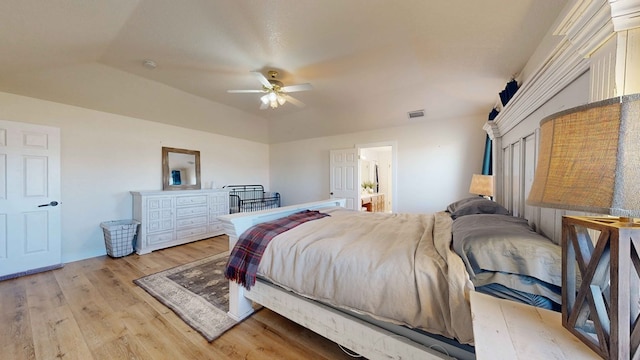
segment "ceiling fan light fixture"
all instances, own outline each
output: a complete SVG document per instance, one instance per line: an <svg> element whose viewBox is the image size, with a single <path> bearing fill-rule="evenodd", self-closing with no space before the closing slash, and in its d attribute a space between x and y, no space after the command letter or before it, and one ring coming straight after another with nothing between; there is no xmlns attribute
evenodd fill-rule
<svg viewBox="0 0 640 360"><path fill-rule="evenodd" d="M288 94L292 92L307 91L312 89L312 85L308 83L284 86L282 82L276 79L278 73L275 71L268 71L269 78L265 77L260 71L250 71L259 80L262 85L262 89L227 90L228 93L258 93L263 95L260 98L261 104L260 109L270 108L275 109L282 106L286 103L290 103L300 108L305 106L304 103Z"/></svg>

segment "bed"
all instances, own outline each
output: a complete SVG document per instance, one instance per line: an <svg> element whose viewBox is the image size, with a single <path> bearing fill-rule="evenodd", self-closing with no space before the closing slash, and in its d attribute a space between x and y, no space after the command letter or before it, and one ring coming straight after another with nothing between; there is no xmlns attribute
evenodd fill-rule
<svg viewBox="0 0 640 360"><path fill-rule="evenodd" d="M460 257L472 285L478 291L486 291L495 296L511 297L518 301L538 301L543 298L545 304L553 303L558 290L557 268L559 264L555 253L561 238L561 219L563 215L583 215L566 211L528 206L526 200L534 175L538 152L540 120L553 113L590 102L634 92L638 84L629 64L638 64L637 48L629 47L628 39L638 34L637 22L630 22L633 12L624 13L624 6L613 7L609 2L578 1L568 4L547 36L518 75L519 90L506 106L498 105L499 115L483 126L492 141L492 161L495 178L495 200L506 208L510 214L465 214L458 218L455 209L448 209L457 219L452 219L452 246ZM259 278L249 292L231 282L230 316L240 320L254 312L253 302L264 306L370 359L448 359L446 354L459 359L474 358L472 351L464 348L456 354L457 346L448 347L416 335L417 331L352 313L302 296ZM287 216L306 209L320 209L335 206L344 206L344 200L333 199L247 214L226 215L222 217L232 247L240 235L251 226ZM492 264L496 259L489 256L479 257L473 249L474 241L466 241L469 234L477 235L482 233L485 237L475 244L488 249L500 249L493 254L508 256L511 267L533 275L505 276L508 271L495 271ZM513 220L519 244L503 242L502 247L495 247L500 239L493 238L487 218ZM530 246L543 241L544 246ZM537 262L524 261L536 257Z"/></svg>
<svg viewBox="0 0 640 360"><path fill-rule="evenodd" d="M500 256L488 255L498 246L512 247L494 236L496 231L478 240L463 222L478 216L496 217L494 228L515 219L499 204L480 198L468 198L450 205L447 210L433 214L392 214L359 212L343 209L345 200L327 200L249 214L235 214L221 217L232 248L238 244L239 235L258 224L270 224L273 220L296 216L304 211L316 210L329 216L303 223L274 237L265 250L254 283L249 290L231 281L230 308L229 315L238 320L250 315L258 303L292 320L369 359L401 358L406 359L473 359L473 338L468 293L474 289L474 282L481 280L484 292L499 296L504 293L512 300L533 304L540 299L548 300L544 292L560 291L539 285L551 280L546 275L559 279L561 274L552 274L548 262L559 260L559 247L532 231L526 221L515 221L509 237L512 241L545 242L550 249L557 248L557 253L531 264L513 251L502 251ZM533 285L522 279L536 276L545 280ZM500 266L505 266L518 275L506 276ZM526 285L520 288L512 286L515 280ZM459 227L457 239L451 230ZM475 243L484 243L479 247L474 247ZM478 226L477 222L471 221L472 226Z"/></svg>

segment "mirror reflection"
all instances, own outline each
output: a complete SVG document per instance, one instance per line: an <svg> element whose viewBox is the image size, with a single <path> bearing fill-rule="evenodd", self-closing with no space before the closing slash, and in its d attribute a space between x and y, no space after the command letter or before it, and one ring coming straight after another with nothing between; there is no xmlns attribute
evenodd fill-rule
<svg viewBox="0 0 640 360"><path fill-rule="evenodd" d="M170 152L168 155L168 161L170 173L169 185L196 185L195 160L195 155Z"/></svg>
<svg viewBox="0 0 640 360"><path fill-rule="evenodd" d="M371 160L361 159L360 163L361 169L360 173L361 175L361 186L363 192L374 193L378 193L378 166L376 162Z"/></svg>
<svg viewBox="0 0 640 360"><path fill-rule="evenodd" d="M200 189L200 155L199 151L164 147L162 149L163 175L163 190Z"/></svg>

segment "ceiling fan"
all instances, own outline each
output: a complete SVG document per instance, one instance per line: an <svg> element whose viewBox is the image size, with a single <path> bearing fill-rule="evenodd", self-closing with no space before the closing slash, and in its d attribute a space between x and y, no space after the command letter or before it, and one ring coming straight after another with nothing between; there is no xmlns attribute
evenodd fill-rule
<svg viewBox="0 0 640 360"><path fill-rule="evenodd" d="M255 75L262 85L262 89L250 90L227 90L228 93L265 93L260 99L261 101L260 109L266 109L269 107L274 109L289 102L299 107L303 107L306 105L287 93L311 90L312 88L311 84L307 83L295 85L284 86L282 82L276 79L278 72L272 70L268 72L268 78L261 73L256 71L250 72Z"/></svg>

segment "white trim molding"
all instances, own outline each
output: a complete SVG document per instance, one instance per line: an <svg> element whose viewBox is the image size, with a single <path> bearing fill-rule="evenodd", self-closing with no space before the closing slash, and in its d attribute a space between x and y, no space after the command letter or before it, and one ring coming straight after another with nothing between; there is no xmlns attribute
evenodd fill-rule
<svg viewBox="0 0 640 360"><path fill-rule="evenodd" d="M487 121L483 127L483 128L487 133L489 136L491 140L495 140L500 135L498 125L493 122L495 121Z"/></svg>
<svg viewBox="0 0 640 360"><path fill-rule="evenodd" d="M614 31L618 32L635 28L640 27L640 3L636 0L609 0L609 4L611 8L611 15L614 27Z"/></svg>
<svg viewBox="0 0 640 360"><path fill-rule="evenodd" d="M522 79L520 87L518 91L490 125L488 121L483 128L492 137L499 137L510 130L590 68L590 56L609 39L615 35L611 9L609 2L600 0L577 0L568 5L563 16L554 29L553 35L562 37L543 59L526 79ZM613 2L637 2L637 0L609 0ZM618 7L622 9L636 8L628 5ZM626 17L632 16L633 12L625 10Z"/></svg>
<svg viewBox="0 0 640 360"><path fill-rule="evenodd" d="M519 90L493 121L488 121L483 128L493 141L493 162L497 194L494 199L514 212L515 216L525 216L537 231L559 244L561 231L561 216L566 213L560 210L525 206L525 200L528 194L528 177L536 160L539 129L535 129L533 146L523 146L523 139L532 135L532 127L538 127L529 122L538 120L531 115L589 71L589 97L577 101L591 102L616 96L640 93L640 0L570 0L555 24L522 71ZM523 133L517 137L516 132Z"/></svg>

